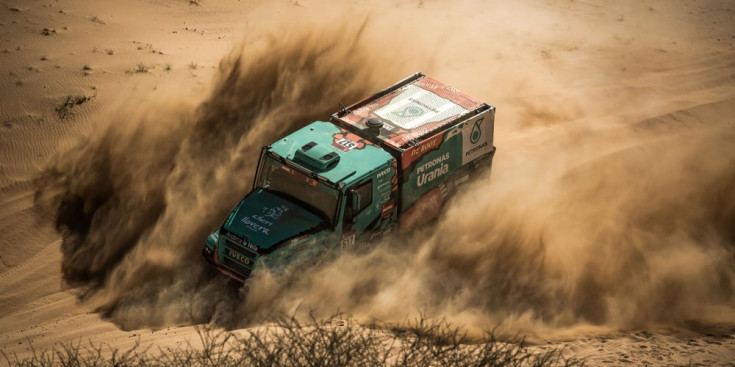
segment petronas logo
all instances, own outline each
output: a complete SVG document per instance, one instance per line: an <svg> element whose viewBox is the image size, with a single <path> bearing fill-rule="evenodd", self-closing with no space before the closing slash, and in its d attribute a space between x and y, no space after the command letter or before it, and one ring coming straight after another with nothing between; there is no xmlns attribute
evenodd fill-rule
<svg viewBox="0 0 735 367"><path fill-rule="evenodd" d="M395 111L394 110L393 115L403 118L406 118L419 116L423 114L424 110L418 107L414 106L408 106L403 109L404 110L399 111Z"/></svg>
<svg viewBox="0 0 735 367"><path fill-rule="evenodd" d="M472 130L470 136L470 142L473 144L477 143L480 139L482 135L481 126L481 124L484 119L485 118L481 118L476 121L475 122Z"/></svg>

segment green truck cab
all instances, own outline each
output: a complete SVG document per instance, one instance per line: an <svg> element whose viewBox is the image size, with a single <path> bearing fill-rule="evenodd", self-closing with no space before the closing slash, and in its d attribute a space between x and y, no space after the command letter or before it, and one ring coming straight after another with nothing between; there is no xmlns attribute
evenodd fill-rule
<svg viewBox="0 0 735 367"><path fill-rule="evenodd" d="M244 282L257 267L279 267L326 252L363 246L395 230L409 231L436 218L449 195L461 184L479 172L490 170L495 150L493 139L495 108L419 72L396 84L332 115L330 121L316 121L262 149L253 188L233 209L220 227L207 238L203 251L204 258L228 276Z"/></svg>

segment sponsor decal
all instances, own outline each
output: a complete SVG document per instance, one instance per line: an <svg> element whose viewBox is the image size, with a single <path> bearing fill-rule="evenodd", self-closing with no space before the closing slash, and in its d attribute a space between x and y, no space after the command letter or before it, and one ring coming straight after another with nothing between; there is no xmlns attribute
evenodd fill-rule
<svg viewBox="0 0 735 367"><path fill-rule="evenodd" d="M248 217L244 217L243 219L242 217L241 223L246 226L246 228L254 232L258 232L262 233L266 235L269 235L270 228L263 226L252 220Z"/></svg>
<svg viewBox="0 0 735 367"><path fill-rule="evenodd" d="M434 113L440 113L440 111L434 107L427 104L419 100L412 97L409 97L408 100Z"/></svg>
<svg viewBox="0 0 735 367"><path fill-rule="evenodd" d="M485 142L472 148L465 153L465 156L469 156L480 150L484 148L487 148L488 144L489 143Z"/></svg>
<svg viewBox="0 0 735 367"><path fill-rule="evenodd" d="M255 214L241 219L241 223L246 226L249 230L267 235L269 235L269 232L275 221L278 221L283 214L290 209L284 205L274 207L263 207L262 212L260 215Z"/></svg>
<svg viewBox="0 0 735 367"><path fill-rule="evenodd" d="M380 192L383 191L391 191L392 181L391 183L392 179L391 181L387 181L380 184L376 187L376 191Z"/></svg>
<svg viewBox="0 0 735 367"><path fill-rule="evenodd" d="M392 112L392 114L398 117L404 118L409 117L414 117L422 115L425 111L423 109L416 106L408 106L403 109L404 110L396 111ZM414 99L410 98L408 99L414 101L416 101Z"/></svg>
<svg viewBox="0 0 735 367"><path fill-rule="evenodd" d="M252 215L251 218L260 223L266 226L271 227L273 224L273 222L269 220L267 220L264 216L256 215Z"/></svg>
<svg viewBox="0 0 735 367"><path fill-rule="evenodd" d="M236 244L243 246L247 249L251 250L257 253L258 251L258 247L247 240L240 237L234 234L228 232L225 235L230 241L235 243Z"/></svg>
<svg viewBox="0 0 735 367"><path fill-rule="evenodd" d="M472 110L480 106L483 102L478 101L454 87L446 85L430 77L427 76L414 82L414 85L424 89L428 90L437 95L450 100L468 110Z"/></svg>
<svg viewBox="0 0 735 367"><path fill-rule="evenodd" d="M385 169L377 174L377 177L378 179L382 177L391 172L391 168L389 167Z"/></svg>
<svg viewBox="0 0 735 367"><path fill-rule="evenodd" d="M234 234L227 232L225 235L226 237L234 242L239 243L237 244L241 244L245 241L243 239Z"/></svg>
<svg viewBox="0 0 735 367"><path fill-rule="evenodd" d="M473 126L470 136L470 141L472 144L476 144L480 139L482 135L481 124L484 119L485 118L481 118L477 120L476 120Z"/></svg>
<svg viewBox="0 0 735 367"><path fill-rule="evenodd" d="M410 148L404 153L402 159L402 163L404 168L408 168L412 163L420 158L426 154L440 147L444 139L443 134L437 134L432 137L421 142L420 144Z"/></svg>
<svg viewBox="0 0 735 367"><path fill-rule="evenodd" d="M417 187L420 187L438 178L443 176L449 172L449 166L448 162L451 156L449 152L446 153L427 162L417 168Z"/></svg>
<svg viewBox="0 0 735 367"><path fill-rule="evenodd" d="M441 144L442 140L440 135L438 135L433 138L427 140L420 145L417 146L413 149L411 149L409 154L413 157L419 157L423 155L427 152L435 149Z"/></svg>
<svg viewBox="0 0 735 367"><path fill-rule="evenodd" d="M492 110L489 110L464 123L462 130L462 144L463 148L462 165L468 164L482 155L490 152L492 148L492 126L493 120L490 114Z"/></svg>
<svg viewBox="0 0 735 367"><path fill-rule="evenodd" d="M385 218L391 215L395 206L395 204L394 200L391 200L384 204L381 210L381 217Z"/></svg>
<svg viewBox="0 0 735 367"><path fill-rule="evenodd" d="M410 130L402 130L392 133L387 136L387 142L397 147L402 147L407 144L411 145L415 145L416 143L423 145L425 140L423 140L419 143L419 139L433 132L443 125L451 121L451 118L443 120L425 124L419 127L414 128ZM442 136L441 134L437 134L438 136Z"/></svg>
<svg viewBox="0 0 735 367"><path fill-rule="evenodd" d="M227 249L228 255L232 258L237 260L244 264L251 264L252 262L250 259L245 256L238 253L231 249Z"/></svg>
<svg viewBox="0 0 735 367"><path fill-rule="evenodd" d="M264 207L263 210L263 216L274 220L278 220L283 214L284 213L290 209L284 205L280 205L282 206L274 207ZM270 224L269 225L269 226L273 224L272 222L266 222Z"/></svg>
<svg viewBox="0 0 735 367"><path fill-rule="evenodd" d="M257 253L258 251L258 247L248 241L247 240L244 244L247 248Z"/></svg>

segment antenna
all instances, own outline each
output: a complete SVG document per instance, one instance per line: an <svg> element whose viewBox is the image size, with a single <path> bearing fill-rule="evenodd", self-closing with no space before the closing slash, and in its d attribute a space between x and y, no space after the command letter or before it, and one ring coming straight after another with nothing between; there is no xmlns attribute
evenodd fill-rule
<svg viewBox="0 0 735 367"><path fill-rule="evenodd" d="M338 105L339 109L339 112L341 116L345 115L348 112L344 105L340 102Z"/></svg>

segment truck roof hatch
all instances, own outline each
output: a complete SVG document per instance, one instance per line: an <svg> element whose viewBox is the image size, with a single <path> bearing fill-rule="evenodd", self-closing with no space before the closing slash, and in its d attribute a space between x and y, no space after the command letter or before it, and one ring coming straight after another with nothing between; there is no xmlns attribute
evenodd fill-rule
<svg viewBox="0 0 735 367"><path fill-rule="evenodd" d="M340 156L330 148L326 146L318 144L312 141L304 145L295 151L294 159L300 161L319 171L326 171L336 166L340 159Z"/></svg>

